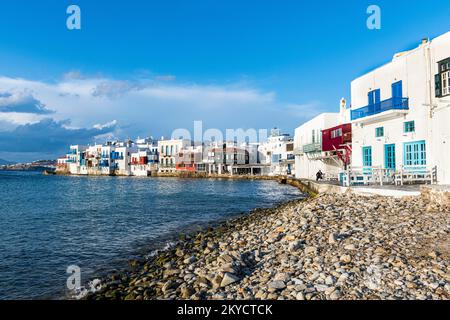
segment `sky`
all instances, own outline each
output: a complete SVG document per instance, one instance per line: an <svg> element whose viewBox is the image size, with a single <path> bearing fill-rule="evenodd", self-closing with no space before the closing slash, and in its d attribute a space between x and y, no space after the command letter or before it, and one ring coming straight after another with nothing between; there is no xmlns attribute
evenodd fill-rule
<svg viewBox="0 0 450 320"><path fill-rule="evenodd" d="M433 38L450 30L450 0L371 0L324 1L204 0L157 1L55 0L3 0L0 5L0 158L12 161L27 161L62 156L71 144L86 144L104 141L109 138L168 137L177 128L193 129L193 120L203 121L203 129L269 129L275 126L292 135L295 128L319 113L337 111L342 96L351 103L350 84L353 79L391 60L394 53L416 47L424 37ZM81 30L67 30L67 7L74 4L81 8ZM366 25L368 7L373 4L381 8L381 30L369 30Z"/></svg>

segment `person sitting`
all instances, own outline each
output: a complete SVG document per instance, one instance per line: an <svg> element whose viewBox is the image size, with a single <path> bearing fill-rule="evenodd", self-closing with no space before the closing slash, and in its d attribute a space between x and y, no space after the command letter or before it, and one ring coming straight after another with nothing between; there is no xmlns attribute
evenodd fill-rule
<svg viewBox="0 0 450 320"><path fill-rule="evenodd" d="M323 174L321 170L319 170L316 174L316 181L323 180L324 178L323 179Z"/></svg>

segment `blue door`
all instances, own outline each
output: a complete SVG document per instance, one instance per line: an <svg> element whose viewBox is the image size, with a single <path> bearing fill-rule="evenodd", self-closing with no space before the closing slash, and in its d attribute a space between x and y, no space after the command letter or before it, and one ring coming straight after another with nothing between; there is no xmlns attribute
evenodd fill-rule
<svg viewBox="0 0 450 320"><path fill-rule="evenodd" d="M375 89L377 90L370 91L368 94L368 101L369 115L372 115L378 112L380 108L380 89Z"/></svg>
<svg viewBox="0 0 450 320"><path fill-rule="evenodd" d="M395 144L387 144L389 145L385 145L385 168L395 170L396 166L395 146Z"/></svg>
<svg viewBox="0 0 450 320"><path fill-rule="evenodd" d="M371 174L372 172L372 147L364 147L362 148L363 160L363 173L366 174Z"/></svg>
<svg viewBox="0 0 450 320"><path fill-rule="evenodd" d="M392 84L392 97L395 98L401 98L403 97L402 86L402 81L398 81L398 82Z"/></svg>
<svg viewBox="0 0 450 320"><path fill-rule="evenodd" d="M402 99L403 95L402 88L402 81L398 81L398 82L392 84L392 93L393 107L396 108L402 107Z"/></svg>

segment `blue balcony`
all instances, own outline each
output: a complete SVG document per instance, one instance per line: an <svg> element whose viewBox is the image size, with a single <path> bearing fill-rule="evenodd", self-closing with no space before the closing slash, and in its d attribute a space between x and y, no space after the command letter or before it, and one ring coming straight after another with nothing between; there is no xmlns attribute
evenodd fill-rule
<svg viewBox="0 0 450 320"><path fill-rule="evenodd" d="M113 160L123 160L124 158L122 154L117 152L111 152L110 158Z"/></svg>
<svg viewBox="0 0 450 320"><path fill-rule="evenodd" d="M100 163L100 167L109 167L109 161L105 160L102 160Z"/></svg>
<svg viewBox="0 0 450 320"><path fill-rule="evenodd" d="M391 98L386 100L358 109L351 111L351 119L352 121L379 114L387 111L394 110L409 110L409 98Z"/></svg>

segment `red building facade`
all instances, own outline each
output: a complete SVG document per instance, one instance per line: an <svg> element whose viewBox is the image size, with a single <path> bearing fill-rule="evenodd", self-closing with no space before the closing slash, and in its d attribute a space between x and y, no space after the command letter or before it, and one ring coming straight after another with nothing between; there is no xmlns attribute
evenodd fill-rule
<svg viewBox="0 0 450 320"><path fill-rule="evenodd" d="M335 152L337 156L341 159L345 166L346 165L350 164L351 154L352 130L352 125L349 123L333 127L328 129L322 130L322 152Z"/></svg>

